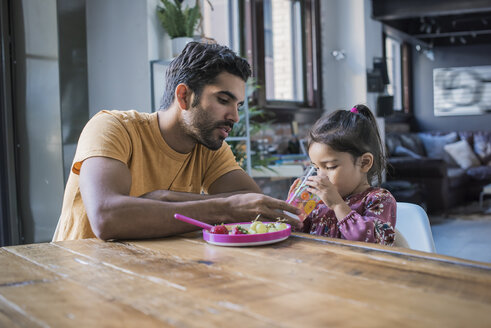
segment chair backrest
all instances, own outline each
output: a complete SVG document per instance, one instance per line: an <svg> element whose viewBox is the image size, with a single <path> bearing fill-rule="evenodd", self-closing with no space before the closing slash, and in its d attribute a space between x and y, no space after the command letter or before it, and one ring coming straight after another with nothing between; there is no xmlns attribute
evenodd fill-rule
<svg viewBox="0 0 491 328"><path fill-rule="evenodd" d="M436 252L432 234L428 217L423 208L418 205L410 203L397 202L397 212L396 227L397 231L403 236L405 241L410 249L418 250L428 252ZM396 245L405 246L404 244L399 244L397 241L397 232L396 235Z"/></svg>

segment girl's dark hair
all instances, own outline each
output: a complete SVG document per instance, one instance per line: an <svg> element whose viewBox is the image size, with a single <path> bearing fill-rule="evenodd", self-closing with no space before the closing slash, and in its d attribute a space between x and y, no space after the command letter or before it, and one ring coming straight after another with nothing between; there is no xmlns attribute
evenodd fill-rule
<svg viewBox="0 0 491 328"><path fill-rule="evenodd" d="M335 111L320 118L311 129L309 133L308 144L309 149L313 142L325 144L332 148L333 150L341 152L347 152L351 154L355 160L363 154L369 151L374 157L374 163L367 175L369 184L373 184L373 178L376 177L379 185L382 181L382 172L386 166L386 161L382 143L375 118L369 108L364 105L359 104L354 106L351 111L341 110Z"/></svg>
<svg viewBox="0 0 491 328"><path fill-rule="evenodd" d="M251 76L251 70L250 66L246 60L236 55L232 50L227 47L216 44L203 43L197 42L189 42L180 55L175 58L170 64L166 72L165 81L166 85L160 107L161 110L165 110L171 105L174 100L176 86L182 83L186 84L193 92L195 96L192 106L199 104L199 99L204 86L213 83L215 79L220 73L225 72L235 75L246 81Z"/></svg>

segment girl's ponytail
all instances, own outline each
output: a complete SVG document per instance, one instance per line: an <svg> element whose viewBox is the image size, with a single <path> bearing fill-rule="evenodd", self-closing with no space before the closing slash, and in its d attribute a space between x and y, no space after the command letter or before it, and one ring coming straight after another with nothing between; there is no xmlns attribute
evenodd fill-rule
<svg viewBox="0 0 491 328"><path fill-rule="evenodd" d="M355 110L358 114L363 116L370 122L373 127L374 132L377 141L377 145L373 145L376 149L376 151L372 151L374 157L374 166L380 168L375 170L378 180L379 185L382 181L382 172L386 165L386 159L383 145L382 140L378 127L377 121L371 110L366 106L362 104L358 104L353 107L352 111Z"/></svg>
<svg viewBox="0 0 491 328"><path fill-rule="evenodd" d="M375 117L370 109L366 106L362 104L358 104L353 107L356 111L356 113L360 114L366 118L375 126L377 126L376 118Z"/></svg>

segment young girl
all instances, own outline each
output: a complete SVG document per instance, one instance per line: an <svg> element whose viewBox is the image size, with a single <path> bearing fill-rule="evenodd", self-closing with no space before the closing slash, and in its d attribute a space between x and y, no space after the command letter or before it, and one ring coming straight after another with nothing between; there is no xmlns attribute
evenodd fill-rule
<svg viewBox="0 0 491 328"><path fill-rule="evenodd" d="M381 174L385 166L385 158L382 144L374 116L365 105L357 105L349 111L339 110L318 120L310 131L308 143L308 152L312 163L317 169L317 175L309 177L306 183L308 191L316 195L322 200L304 221L303 232L331 237L390 245L394 242L396 218L396 201L389 191L381 188L372 187L372 183L381 183ZM298 179L290 189L292 192Z"/></svg>

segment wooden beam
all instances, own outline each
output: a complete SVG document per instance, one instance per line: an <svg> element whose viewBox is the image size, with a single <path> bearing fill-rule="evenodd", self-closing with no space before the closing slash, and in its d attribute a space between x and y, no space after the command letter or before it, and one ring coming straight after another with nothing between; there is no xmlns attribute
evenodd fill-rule
<svg viewBox="0 0 491 328"><path fill-rule="evenodd" d="M399 40L409 43L413 45L419 45L423 47L424 48L431 48L431 46L427 43L417 38L385 24L383 26L383 31L386 35L396 39Z"/></svg>
<svg viewBox="0 0 491 328"><path fill-rule="evenodd" d="M480 35L484 35L491 34L491 29L486 29L488 30L473 30L469 31L451 32L440 33L422 34L418 34L413 36L413 37L423 39L435 38L439 38L453 36L459 36L476 35L474 36Z"/></svg>
<svg viewBox="0 0 491 328"><path fill-rule="evenodd" d="M435 0L431 1L425 0L413 0L409 1L405 0L372 0L372 17L377 20L391 20L408 18L449 15L458 15L476 13L491 11L491 1L487 0L471 0L467 1L457 0Z"/></svg>

